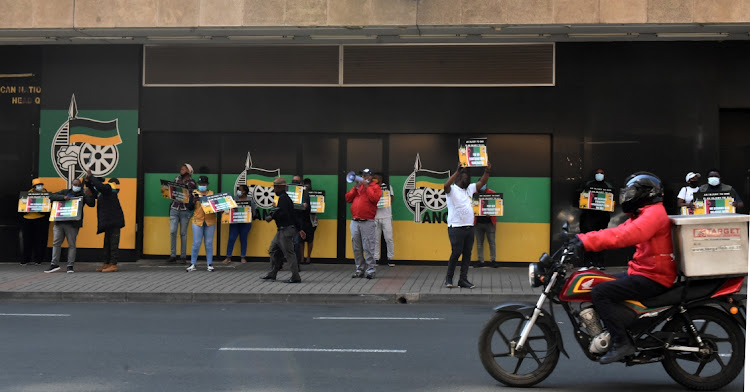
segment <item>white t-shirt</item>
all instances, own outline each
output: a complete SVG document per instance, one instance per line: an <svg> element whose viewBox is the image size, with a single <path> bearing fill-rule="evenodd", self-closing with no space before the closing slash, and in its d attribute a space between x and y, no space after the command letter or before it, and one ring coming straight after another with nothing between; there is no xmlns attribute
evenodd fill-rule
<svg viewBox="0 0 750 392"><path fill-rule="evenodd" d="M392 216L392 208L393 207L390 206L386 207L378 207L376 213L375 219L384 218L391 218ZM386 185L389 191L390 191L391 199L393 199L393 189L390 185Z"/></svg>
<svg viewBox="0 0 750 392"><path fill-rule="evenodd" d="M470 183L467 189L463 189L454 184L451 185L451 191L446 194L448 213L448 217L447 222L449 227L472 226L474 225L474 214L472 206L472 196L477 192L476 183Z"/></svg>
<svg viewBox="0 0 750 392"><path fill-rule="evenodd" d="M693 201L693 193L697 192L699 191L699 187L692 187L686 186L681 189L678 195L678 198L682 199L687 203L689 203Z"/></svg>

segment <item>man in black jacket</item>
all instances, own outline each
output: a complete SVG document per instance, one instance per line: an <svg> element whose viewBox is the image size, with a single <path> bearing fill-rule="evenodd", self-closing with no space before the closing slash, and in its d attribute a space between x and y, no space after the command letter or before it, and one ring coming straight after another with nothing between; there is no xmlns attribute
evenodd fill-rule
<svg viewBox="0 0 750 392"><path fill-rule="evenodd" d="M48 273L57 272L60 268L58 263L61 255L61 245L66 238L68 242L67 273L74 273L73 267L76 257L76 240L79 230L83 223L83 205L79 205L80 220L56 221L53 228L53 244L52 259L50 267L43 272ZM72 183L72 188L50 194L50 201L65 201L77 198L81 198L81 202L91 207L95 206L96 199L92 195L88 188L84 193L82 184L79 179L75 179Z"/></svg>
<svg viewBox="0 0 750 392"><path fill-rule="evenodd" d="M105 259L104 263L101 267L96 269L97 272L117 272L117 257L119 248L120 234L121 228L125 226L124 215L118 197L119 187L118 189L119 181L117 178L112 178L105 184L102 178L94 177L89 169L87 173L87 186L92 189L93 196L97 201L97 207L98 221L97 234L104 233L104 245Z"/></svg>
<svg viewBox="0 0 750 392"><path fill-rule="evenodd" d="M274 192L278 197L278 202L271 214L264 219L268 222L275 220L277 227L277 233L273 239L269 249L271 269L260 279L267 280L275 280L278 272L284 260L287 262L292 274L290 279L283 282L288 283L301 283L296 255L294 250L293 237L299 234L304 241L306 234L302 229L301 223L297 214L295 214L292 200L286 192L287 186L286 179L279 177L274 180Z"/></svg>

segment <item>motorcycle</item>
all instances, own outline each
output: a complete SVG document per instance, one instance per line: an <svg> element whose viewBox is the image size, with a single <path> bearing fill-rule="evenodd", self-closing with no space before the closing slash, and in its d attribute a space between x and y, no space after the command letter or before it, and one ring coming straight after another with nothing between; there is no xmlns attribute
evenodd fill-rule
<svg viewBox="0 0 750 392"><path fill-rule="evenodd" d="M733 381L744 367L745 349L746 296L738 294L744 277L721 277L697 280L681 278L667 293L642 301L626 301L618 306L617 313L627 322L629 335L636 348L636 353L622 361L628 366L660 362L670 377L682 386L696 390L715 390ZM481 362L491 376L505 385L515 387L530 387L546 379L555 368L561 352L568 357L554 312L553 304L561 305L572 324L575 339L589 360L598 361L610 348L610 335L604 328L592 303L591 292L594 286L617 278L594 268L576 268L572 263L578 259L569 244L567 224L563 228L563 246L551 256L544 252L538 263L529 264L529 282L532 287L543 287L543 292L535 304L509 303L496 306L494 316L483 326L478 345ZM549 299L549 310L544 310L543 305Z"/></svg>

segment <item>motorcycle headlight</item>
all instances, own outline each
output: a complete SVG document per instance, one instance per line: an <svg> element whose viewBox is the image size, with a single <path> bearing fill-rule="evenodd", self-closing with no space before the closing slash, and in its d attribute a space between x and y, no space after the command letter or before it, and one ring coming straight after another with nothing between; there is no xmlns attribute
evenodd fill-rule
<svg viewBox="0 0 750 392"><path fill-rule="evenodd" d="M543 285L544 276L544 271L542 265L539 263L529 263L529 283L531 287L539 287Z"/></svg>

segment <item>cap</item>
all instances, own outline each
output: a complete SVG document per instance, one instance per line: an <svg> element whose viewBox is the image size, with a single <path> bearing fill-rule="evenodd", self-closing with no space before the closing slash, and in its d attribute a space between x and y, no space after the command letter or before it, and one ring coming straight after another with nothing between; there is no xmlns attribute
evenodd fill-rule
<svg viewBox="0 0 750 392"><path fill-rule="evenodd" d="M362 175L363 175L367 174L372 175L372 171L370 169L366 168L364 169L359 173Z"/></svg>
<svg viewBox="0 0 750 392"><path fill-rule="evenodd" d="M183 165L188 169L190 175L191 173L191 176L194 172L193 167L188 163L184 163Z"/></svg>
<svg viewBox="0 0 750 392"><path fill-rule="evenodd" d="M203 175L201 176L200 176L197 182L200 183L204 184L208 184L209 182L208 177L204 175Z"/></svg>
<svg viewBox="0 0 750 392"><path fill-rule="evenodd" d="M36 178L32 180L32 186L41 185L43 185L43 181L39 178Z"/></svg>
<svg viewBox="0 0 750 392"><path fill-rule="evenodd" d="M699 178L702 176L698 173L690 172L686 175L685 180L687 182L689 182L693 177L697 177Z"/></svg>

